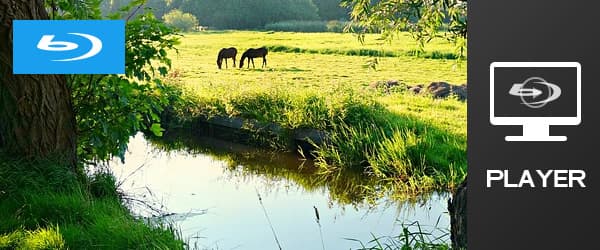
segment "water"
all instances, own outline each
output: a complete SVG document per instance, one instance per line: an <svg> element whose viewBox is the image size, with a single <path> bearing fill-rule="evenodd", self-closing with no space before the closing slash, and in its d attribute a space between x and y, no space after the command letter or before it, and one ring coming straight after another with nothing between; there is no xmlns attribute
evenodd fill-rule
<svg viewBox="0 0 600 250"><path fill-rule="evenodd" d="M278 249L273 230L283 249L322 249L321 234L316 219L314 207L318 209L323 241L326 249L360 249L360 243L347 239L355 239L367 243L375 236L398 236L402 230L402 224L418 221L425 231L440 235L445 234L449 228L449 217L447 213L447 194L432 194L415 202L398 202L383 195L373 183L357 173L325 178L315 173L310 162L301 160L294 154L275 154L211 138L197 138L181 137L147 141L141 133L131 139L125 163L115 162L111 167L121 184L121 189L133 197L158 205L171 214L164 218L176 224L189 244L200 249ZM153 211L133 201L132 210L138 215L150 217Z"/></svg>

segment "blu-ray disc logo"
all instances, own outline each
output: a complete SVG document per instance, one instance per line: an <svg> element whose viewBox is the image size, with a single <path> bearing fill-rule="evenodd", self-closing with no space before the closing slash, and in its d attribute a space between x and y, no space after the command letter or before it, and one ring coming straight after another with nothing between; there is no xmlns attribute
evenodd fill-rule
<svg viewBox="0 0 600 250"><path fill-rule="evenodd" d="M13 74L125 74L125 20L13 20Z"/></svg>
<svg viewBox="0 0 600 250"><path fill-rule="evenodd" d="M43 35L38 44L37 43L37 48L41 50L52 51L68 51L77 49L80 46L76 43L64 41L53 41L55 35ZM83 37L90 41L92 45L88 52L79 56L71 58L63 59L56 59L51 61L73 61L86 59L94 56L100 52L102 48L102 41L93 35L80 33L69 33L67 34Z"/></svg>
<svg viewBox="0 0 600 250"><path fill-rule="evenodd" d="M530 77L522 83L515 83L509 91L509 94L515 96L519 96L523 104L531 108L540 108L553 101L559 98L561 94L561 89L555 84L547 82L546 80L540 77ZM547 92L547 97L542 100L536 100L545 92ZM545 87L547 91L540 90L539 88L540 86Z"/></svg>

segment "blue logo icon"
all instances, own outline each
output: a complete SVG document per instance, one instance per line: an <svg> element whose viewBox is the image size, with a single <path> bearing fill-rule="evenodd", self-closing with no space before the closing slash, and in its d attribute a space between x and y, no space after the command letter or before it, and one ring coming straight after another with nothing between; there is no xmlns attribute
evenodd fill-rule
<svg viewBox="0 0 600 250"><path fill-rule="evenodd" d="M66 21L46 20L13 20L13 74L125 74L125 22L121 20L70 20Z"/></svg>

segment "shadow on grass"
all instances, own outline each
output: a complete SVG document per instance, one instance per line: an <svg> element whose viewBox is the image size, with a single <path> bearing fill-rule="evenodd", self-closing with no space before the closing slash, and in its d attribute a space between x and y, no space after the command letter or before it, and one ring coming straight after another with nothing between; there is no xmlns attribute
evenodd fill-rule
<svg viewBox="0 0 600 250"><path fill-rule="evenodd" d="M266 72L306 72L311 71L311 70L296 68L298 67L280 68L268 68L270 67L265 68L261 68L257 67L253 68L252 67L251 65L250 68L244 67L239 70L242 70L247 71Z"/></svg>
<svg viewBox="0 0 600 250"><path fill-rule="evenodd" d="M310 49L281 45L268 45L267 47L270 52L295 53L314 54L339 55L354 56L384 57L394 57L407 56L431 59L442 59L451 60L458 59L460 55L451 52L433 51L410 50L406 51L389 51L363 48L359 49L331 49L327 48L321 49Z"/></svg>

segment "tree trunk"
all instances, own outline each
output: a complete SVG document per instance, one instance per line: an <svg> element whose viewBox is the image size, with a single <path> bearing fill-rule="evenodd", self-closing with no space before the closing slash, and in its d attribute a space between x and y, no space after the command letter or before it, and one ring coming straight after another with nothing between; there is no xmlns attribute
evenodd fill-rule
<svg viewBox="0 0 600 250"><path fill-rule="evenodd" d="M17 156L38 158L53 155L59 155L72 165L76 163L76 127L70 92L65 77L61 75L13 75L12 60L12 19L49 19L42 0L0 0L0 149ZM33 67L35 65L35 58L31 58Z"/></svg>
<svg viewBox="0 0 600 250"><path fill-rule="evenodd" d="M459 186L454 193L451 201L448 202L448 209L450 214L451 220L451 233L452 249L467 249L467 182L466 178Z"/></svg>

